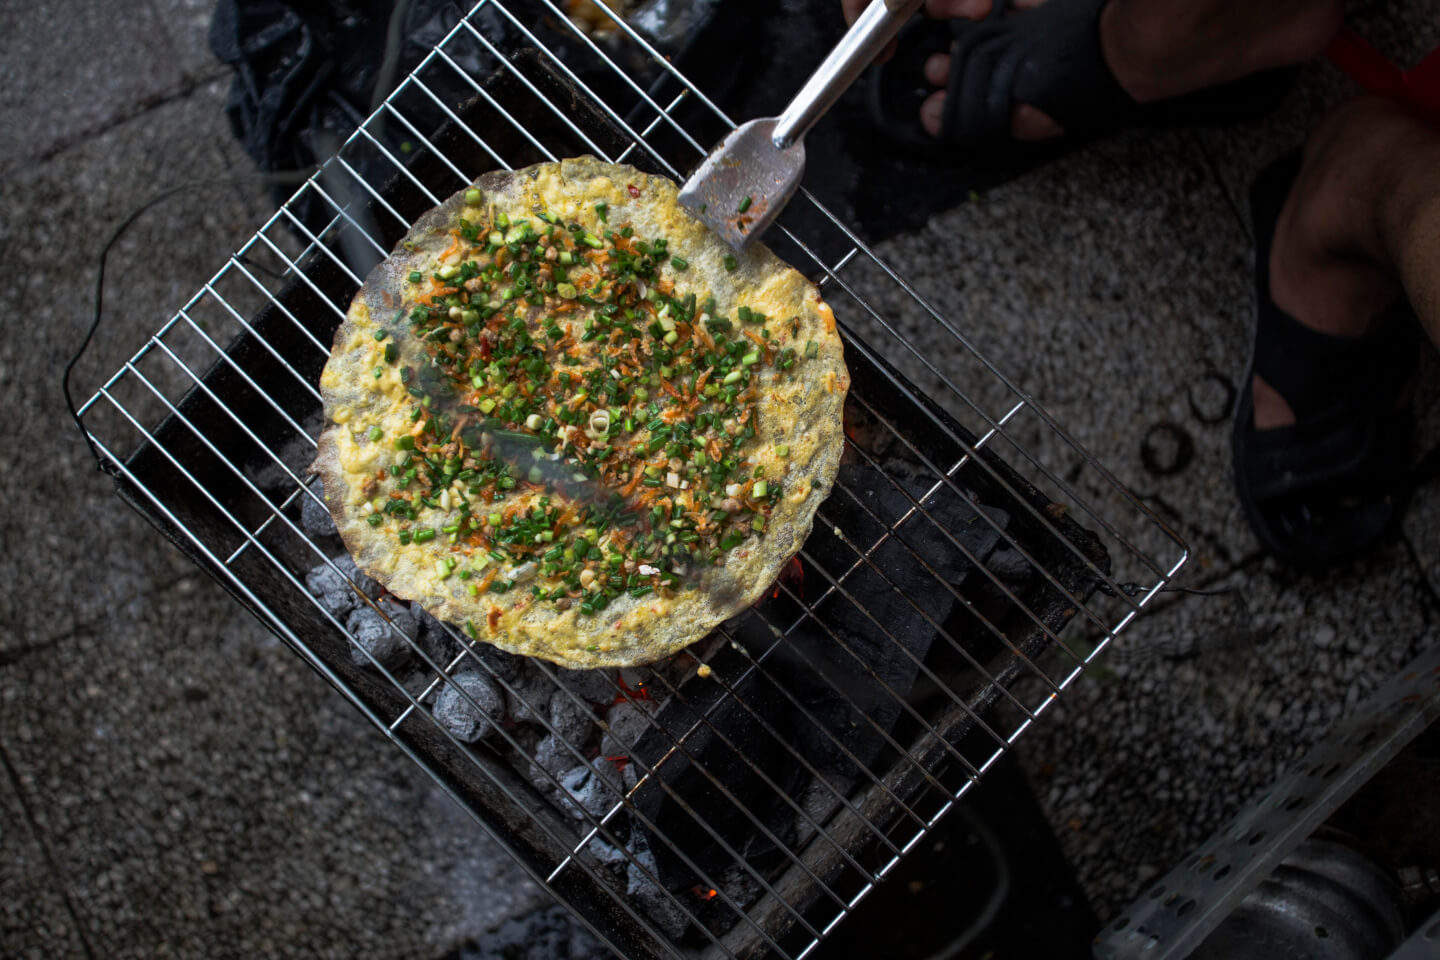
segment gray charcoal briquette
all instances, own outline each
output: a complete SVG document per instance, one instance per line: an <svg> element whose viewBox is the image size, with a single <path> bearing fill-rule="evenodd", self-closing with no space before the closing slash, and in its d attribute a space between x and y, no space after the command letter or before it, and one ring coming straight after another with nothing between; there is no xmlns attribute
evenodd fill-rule
<svg viewBox="0 0 1440 960"><path fill-rule="evenodd" d="M309 494L302 494L301 525L303 531L312 538L333 537L338 535L333 519L327 507ZM323 484L317 479L311 485L310 489L323 501L324 495Z"/></svg>
<svg viewBox="0 0 1440 960"><path fill-rule="evenodd" d="M367 605L356 609L347 620L346 627L354 641L350 650L353 663L363 666L371 664L371 657L387 668L396 666L408 656L410 649L405 637L414 638L418 632L418 618L412 609L388 598L378 605L390 619L389 623L374 609Z"/></svg>
<svg viewBox="0 0 1440 960"><path fill-rule="evenodd" d="M436 720L449 732L462 742L471 743L492 732L504 713L504 699L486 679L473 671L456 675L442 690L437 698L433 713ZM461 693L462 689L474 703L469 702Z"/></svg>

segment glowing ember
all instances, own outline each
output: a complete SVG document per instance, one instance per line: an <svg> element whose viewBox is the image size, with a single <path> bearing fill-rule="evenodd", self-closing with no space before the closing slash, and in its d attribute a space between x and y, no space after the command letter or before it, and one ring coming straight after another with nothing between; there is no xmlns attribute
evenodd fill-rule
<svg viewBox="0 0 1440 960"><path fill-rule="evenodd" d="M772 599L779 598L781 591L780 583L790 585L803 600L804 569L798 556L791 558L787 564L783 567L772 590L770 595Z"/></svg>
<svg viewBox="0 0 1440 960"><path fill-rule="evenodd" d="M645 700L653 702L654 698L643 682L638 680L635 688L631 688L626 682L623 674L617 672L617 683L623 692L616 695L612 703L617 704L632 700Z"/></svg>

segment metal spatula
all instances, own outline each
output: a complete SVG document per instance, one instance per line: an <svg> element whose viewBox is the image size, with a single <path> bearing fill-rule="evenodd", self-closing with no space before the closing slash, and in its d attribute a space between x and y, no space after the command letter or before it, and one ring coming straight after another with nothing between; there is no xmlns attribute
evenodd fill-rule
<svg viewBox="0 0 1440 960"><path fill-rule="evenodd" d="M799 185L805 165L804 136L900 29L925 0L873 0L779 117L755 119L739 126L711 151L680 191L680 201L738 251L765 230L778 215Z"/></svg>

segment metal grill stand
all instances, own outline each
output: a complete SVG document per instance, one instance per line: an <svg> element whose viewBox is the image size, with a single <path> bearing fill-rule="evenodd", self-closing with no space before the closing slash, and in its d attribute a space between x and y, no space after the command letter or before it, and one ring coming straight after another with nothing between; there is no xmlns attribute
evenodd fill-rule
<svg viewBox="0 0 1440 960"><path fill-rule="evenodd" d="M799 581L779 580L771 596L685 653L646 670L581 675L502 655L379 594L311 521L322 501L308 471L320 425L319 373L350 296L416 217L484 171L586 152L680 178L729 119L622 20L598 43L546 2L477 4L319 172L81 408L84 421L125 497L312 665L613 948L628 956L805 956L877 884L1177 572L1185 546L959 332L813 198L802 191L806 236L782 217L772 245L818 282L841 322L854 384L847 411L847 465L799 558ZM937 323L954 339L954 358L927 357L864 294L878 285ZM946 386L944 397L921 397L896 369L921 366ZM379 183L356 172L378 158L392 174ZM1074 620L1099 641L1084 646L1061 631ZM1065 450L1066 476L1035 451ZM627 738L612 724L623 711L637 725ZM948 372L964 367L967 390Z"/></svg>

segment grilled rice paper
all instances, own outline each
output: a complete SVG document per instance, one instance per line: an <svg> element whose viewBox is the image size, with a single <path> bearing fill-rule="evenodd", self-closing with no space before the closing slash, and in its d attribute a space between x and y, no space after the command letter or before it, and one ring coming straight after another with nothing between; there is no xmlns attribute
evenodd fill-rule
<svg viewBox="0 0 1440 960"><path fill-rule="evenodd" d="M315 463L340 534L361 568L391 591L498 648L576 668L633 665L672 655L758 599L803 542L836 474L843 444L842 408L849 381L832 312L805 278L758 244L738 255L679 206L675 184L632 168L585 157L484 175L421 218L390 256L372 271L348 310L321 378L326 422Z"/></svg>

